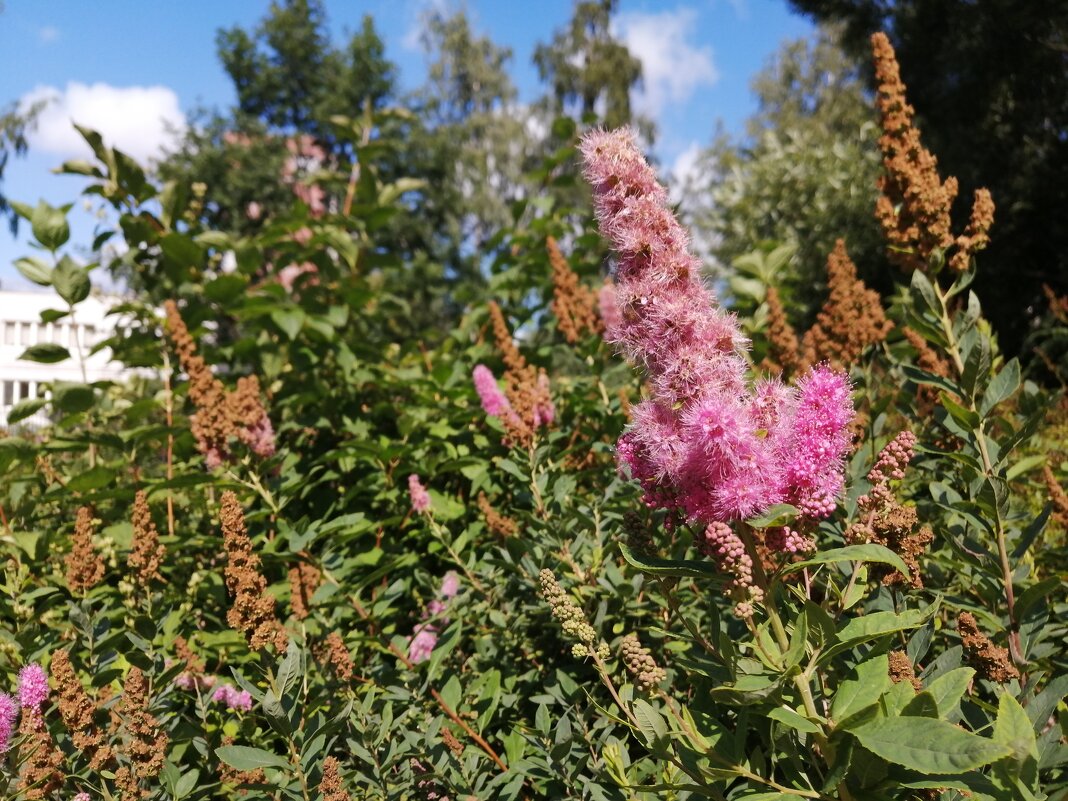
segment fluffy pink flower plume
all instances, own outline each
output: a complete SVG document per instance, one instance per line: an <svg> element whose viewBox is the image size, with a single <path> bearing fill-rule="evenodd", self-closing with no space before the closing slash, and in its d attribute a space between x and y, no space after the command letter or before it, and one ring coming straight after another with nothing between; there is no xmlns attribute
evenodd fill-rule
<svg viewBox="0 0 1068 801"><path fill-rule="evenodd" d="M212 696L212 701L225 704L227 708L232 710L249 711L252 707L252 699L250 693L244 689L240 691L228 684L223 684L216 687Z"/></svg>
<svg viewBox="0 0 1068 801"><path fill-rule="evenodd" d="M5 693L0 693L0 755L4 754L9 750L18 712L18 707L14 699L9 695Z"/></svg>
<svg viewBox="0 0 1068 801"><path fill-rule="evenodd" d="M83 791L78 793L72 797L71 801L91 801L88 793Z"/></svg>
<svg viewBox="0 0 1068 801"><path fill-rule="evenodd" d="M426 513L431 508L431 499L428 492L416 474L411 474L408 479L408 483L411 506L414 511L419 514Z"/></svg>
<svg viewBox="0 0 1068 801"><path fill-rule="evenodd" d="M484 365L480 364L474 368L472 375L474 385L480 399L484 411L489 416L501 418L514 413L508 399L500 388L491 370Z"/></svg>
<svg viewBox="0 0 1068 801"><path fill-rule="evenodd" d="M33 662L23 667L19 673L17 694L20 706L24 708L30 708L36 713L40 712L42 707L48 698L49 691L47 675L41 666Z"/></svg>
<svg viewBox="0 0 1068 801"><path fill-rule="evenodd" d="M752 384L748 378L747 344L733 316L718 306L714 294L701 282L699 260L688 251L688 237L668 207L667 194L637 147L633 130L587 133L581 145L600 229L617 252L615 299L618 320L606 320L606 338L646 371L651 396L633 408L634 423L618 442L617 457L622 467L642 484L649 505L683 512L692 521L710 524L748 518L777 503L793 503L809 518L829 515L842 488L844 457L849 444L848 426L853 417L848 378L821 365L804 375L793 388L771 379ZM797 536L781 536L785 548L802 546ZM717 544L714 550L734 553L726 544Z"/></svg>
<svg viewBox="0 0 1068 801"><path fill-rule="evenodd" d="M607 280L598 293L598 304L599 312L604 328L604 338L609 341L616 341L618 337L618 331L622 320L616 298L615 286Z"/></svg>
<svg viewBox="0 0 1068 801"><path fill-rule="evenodd" d="M460 582L458 574L453 571L448 571L444 577L439 589L439 594L442 599L450 600L458 594L460 587Z"/></svg>
<svg viewBox="0 0 1068 801"><path fill-rule="evenodd" d="M429 659L438 639L437 629L428 623L417 624L414 630L413 635L409 640L408 657L412 663L418 664Z"/></svg>

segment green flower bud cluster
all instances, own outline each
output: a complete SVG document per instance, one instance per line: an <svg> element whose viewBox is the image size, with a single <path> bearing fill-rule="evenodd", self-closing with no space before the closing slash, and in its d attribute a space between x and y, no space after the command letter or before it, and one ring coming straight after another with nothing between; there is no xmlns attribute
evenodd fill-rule
<svg viewBox="0 0 1068 801"><path fill-rule="evenodd" d="M608 646L603 643L594 648L596 632L588 622L583 611L577 606L560 586L551 570L543 569L540 574L541 595L548 603L554 616L560 623L565 635L577 641L572 648L573 657L580 658L595 655L603 660L609 655Z"/></svg>

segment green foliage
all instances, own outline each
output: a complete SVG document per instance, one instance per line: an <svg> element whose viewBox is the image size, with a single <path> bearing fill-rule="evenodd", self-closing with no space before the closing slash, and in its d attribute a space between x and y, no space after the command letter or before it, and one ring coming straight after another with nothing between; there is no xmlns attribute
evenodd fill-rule
<svg viewBox="0 0 1068 801"><path fill-rule="evenodd" d="M94 273L106 268L129 283L108 348L132 373L126 383L52 381L43 397L16 407L0 447L0 549L6 562L0 594L0 671L7 691L28 661L53 668L66 650L109 758L101 762L65 718L68 688L54 678L41 724L61 753L53 797L118 797L121 770L137 764L146 798L317 800L338 785L356 798L786 799L1055 798L1067 788L1064 535L1032 473L1044 462L1064 476L1046 421L1059 405L1000 349L972 288L976 273L916 275L893 294L887 314L916 332L944 371L897 333L851 368L860 423L839 510L819 526L816 552L794 556L765 548L770 531L794 522L799 510L783 504L736 525L763 596L748 609L734 607L698 526L644 508L636 486L616 471L612 450L642 389L630 369L592 332L572 345L555 326L547 236L557 239L579 283L596 289L606 257L574 179L574 122L557 120L553 135L567 143L527 174L511 173L523 200L467 196L497 216L469 280L443 283L435 205L434 173L400 172L397 165L438 164L457 134L486 137L469 155L493 151L513 92L502 76L506 56L457 17L431 20L436 84L420 101L439 123L425 128L405 110L372 104L328 120L333 162L316 179L343 201L315 216L290 194L253 226L228 225L210 210L214 189L195 189L197 173L156 180L88 130L94 161L64 165L115 211L116 227L97 238L127 245L108 267L73 261L64 207L18 205L44 255L20 261L22 273L57 293L53 320L78 313ZM471 372L480 363L499 374L516 358L494 346L487 301L499 303L519 354L549 378L555 418L525 446L480 407ZM880 448L906 427L919 438L913 463L891 487L899 513L933 529L928 550L857 540L855 526L872 523L863 501ZM254 375L273 434L273 450L260 447L240 417L214 467L196 435ZM734 293L757 306L766 284L791 256L789 246L746 259ZM0 776L4 798L30 799L20 775L33 744L17 734ZM140 575L145 521L133 512L141 490L165 551L156 577ZM272 17L312 43L321 24L316 5L289 3ZM243 615L272 615L285 631L285 646L250 647ZM271 150L270 128L295 111L263 75L262 147ZM193 362L162 308L173 300L209 373ZM248 532L247 551L221 513L224 493L235 492ZM225 38L242 64L257 64L264 43L234 31ZM993 643L984 660L956 625L966 611ZM22 358L53 365L85 355L37 344ZM133 667L147 677L145 709L131 711ZM147 755L133 747L136 721L162 742ZM19 431L18 422L41 410L51 419L43 431ZM78 581L77 560L99 565L102 580ZM411 475L428 488L429 508L413 503ZM472 70L489 81L484 94L464 93ZM312 265L284 282L270 265ZM764 320L745 321L761 354ZM405 220L424 228L404 239Z"/></svg>

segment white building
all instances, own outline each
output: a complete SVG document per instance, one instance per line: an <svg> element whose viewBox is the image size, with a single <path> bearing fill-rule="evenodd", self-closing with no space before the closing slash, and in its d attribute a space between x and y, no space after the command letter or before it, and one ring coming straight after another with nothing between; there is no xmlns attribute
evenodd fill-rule
<svg viewBox="0 0 1068 801"><path fill-rule="evenodd" d="M105 316L113 301L93 296L76 305L74 314L49 323L42 322L42 312L49 310L65 310L66 304L53 290L36 291L0 291L0 427L6 427L9 409L21 400L45 396L48 384L55 381L86 382L123 379L127 373L120 364L110 362L111 352L106 348L90 356L90 351L98 342L109 337L114 330L116 318ZM72 358L53 364L44 364L19 358L29 346L42 343L54 343L67 348ZM17 424L33 428L48 424L45 409Z"/></svg>

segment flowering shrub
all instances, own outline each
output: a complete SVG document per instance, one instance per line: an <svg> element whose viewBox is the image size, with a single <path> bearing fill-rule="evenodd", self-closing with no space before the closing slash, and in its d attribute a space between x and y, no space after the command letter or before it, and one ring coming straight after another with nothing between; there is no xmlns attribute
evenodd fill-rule
<svg viewBox="0 0 1068 801"><path fill-rule="evenodd" d="M887 90L881 218L909 283L883 299L858 284L843 246L832 254L830 297L811 334L793 335L786 309L742 322L706 286L656 179L627 131L591 131L549 163L540 179L574 175L582 158L602 239L587 208L518 203L515 224L486 254L487 283L434 338L410 322L418 271L376 246L376 232L398 209L405 189L376 170L375 154L404 144L390 139L360 144L361 175L345 208L323 203L314 180L351 186L327 170L303 187L308 205L244 238L202 228L194 194L175 184L156 187L131 160L86 132L98 162L69 164L116 213L125 255L113 267L132 287L108 348L135 372L128 383L64 384L13 411L14 420L46 409L51 426L0 438L0 523L5 561L0 639L0 793L8 799L152 799L661 798L772 799L1055 798L1067 788L1064 558L1065 406L1001 353L970 286L990 224L984 198L970 227L955 237L942 211L905 203L923 186L949 192L912 126L883 41L874 43ZM57 294L55 319L76 313L97 264L77 266L58 225L33 231L52 262L34 261L33 275ZM33 347L25 358L59 362L68 351Z"/></svg>

